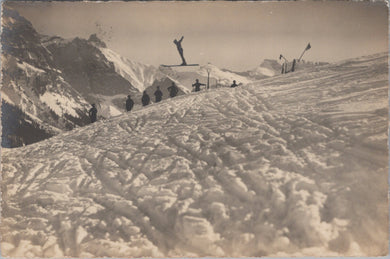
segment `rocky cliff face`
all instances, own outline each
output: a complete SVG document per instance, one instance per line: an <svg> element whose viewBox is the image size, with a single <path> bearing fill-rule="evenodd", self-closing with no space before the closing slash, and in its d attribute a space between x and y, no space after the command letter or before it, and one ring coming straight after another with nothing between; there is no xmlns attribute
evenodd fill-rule
<svg viewBox="0 0 390 259"><path fill-rule="evenodd" d="M112 62L108 61L98 47L104 44L94 34L89 40L77 38L70 41L56 38L54 39L50 38L46 39L43 43L52 54L55 66L62 71L65 80L71 84L73 88L85 96L88 101L92 102L96 101L96 95L101 95L110 96L120 94L125 94L129 92L140 92L132 86L130 82L125 79L120 75L116 73L115 68Z"/></svg>
<svg viewBox="0 0 390 259"><path fill-rule="evenodd" d="M85 112L88 106L87 102L64 78L61 70L57 68L51 52L41 43L41 37L35 30L29 22L12 9L3 7L3 31L1 39L2 45L2 86L1 90L3 113L2 119L3 133L3 146L11 147L34 142L55 134L60 131L73 128L78 125L84 125L88 121ZM10 123L10 121L18 122L19 126L33 129L41 134L22 135L11 129L15 123Z"/></svg>

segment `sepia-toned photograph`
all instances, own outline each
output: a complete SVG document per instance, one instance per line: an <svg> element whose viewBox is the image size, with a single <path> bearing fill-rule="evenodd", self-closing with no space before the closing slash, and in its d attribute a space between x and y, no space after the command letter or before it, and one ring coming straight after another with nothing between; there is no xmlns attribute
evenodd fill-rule
<svg viewBox="0 0 390 259"><path fill-rule="evenodd" d="M46 258L112 258L227 257L386 256L389 247L388 166L389 85L388 72L388 4L383 1L192 1L108 1L104 2L28 1L3 1L1 8L1 198L0 243L1 257Z"/></svg>

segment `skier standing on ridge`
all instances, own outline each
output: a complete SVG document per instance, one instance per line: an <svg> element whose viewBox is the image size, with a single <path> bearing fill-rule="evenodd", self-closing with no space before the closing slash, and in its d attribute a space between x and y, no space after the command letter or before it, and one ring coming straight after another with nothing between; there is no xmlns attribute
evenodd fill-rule
<svg viewBox="0 0 390 259"><path fill-rule="evenodd" d="M155 97L155 101L156 103L161 101L162 99L163 93L161 91L159 86L157 86L157 89L154 93Z"/></svg>
<svg viewBox="0 0 390 259"><path fill-rule="evenodd" d="M134 101L132 100L130 95L127 96L126 105L126 109L127 111L131 111L134 105Z"/></svg>
<svg viewBox="0 0 390 259"><path fill-rule="evenodd" d="M168 86L168 90L170 93L170 97L172 98L176 96L178 92L178 89L174 82L172 82L172 84L169 88Z"/></svg>
<svg viewBox="0 0 390 259"><path fill-rule="evenodd" d="M187 64L184 58L183 53L183 49L181 45L182 39L183 41L184 36L183 35L179 41L176 40L176 39L173 41L174 43L177 47L177 48L182 60L182 64L180 65L186 66L184 65L188 65Z"/></svg>
<svg viewBox="0 0 390 259"><path fill-rule="evenodd" d="M93 105L92 103L92 107L88 112L91 122L92 123L94 123L97 119L97 110L94 103Z"/></svg>
<svg viewBox="0 0 390 259"><path fill-rule="evenodd" d="M237 85L235 80L233 80L233 85L232 83L231 88L237 87L239 85Z"/></svg>
<svg viewBox="0 0 390 259"><path fill-rule="evenodd" d="M142 98L142 102L143 106L145 106L149 104L150 102L150 98L146 91L144 91L143 94Z"/></svg>
<svg viewBox="0 0 390 259"><path fill-rule="evenodd" d="M200 86L207 86L205 84L199 83L199 81L200 80L196 79L196 83L191 85L193 86L191 87L195 87L195 92L201 91L200 90Z"/></svg>

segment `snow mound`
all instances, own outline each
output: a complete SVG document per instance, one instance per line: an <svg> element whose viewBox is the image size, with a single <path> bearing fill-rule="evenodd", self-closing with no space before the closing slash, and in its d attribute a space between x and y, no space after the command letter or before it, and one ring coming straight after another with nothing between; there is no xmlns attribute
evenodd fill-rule
<svg viewBox="0 0 390 259"><path fill-rule="evenodd" d="M375 256L387 254L387 129L388 121L387 94L388 88L387 55L359 58L354 63L348 62L273 77L233 89L224 88L181 96L81 128L26 147L3 151L3 159L1 249L3 256L22 257L114 257L232 256L335 256L342 255Z"/></svg>
<svg viewBox="0 0 390 259"><path fill-rule="evenodd" d="M276 75L276 72L275 71L268 68L262 67L257 67L253 72L254 75L264 75L270 77Z"/></svg>
<svg viewBox="0 0 390 259"><path fill-rule="evenodd" d="M221 84L228 85L230 86L234 80L239 84L247 84L251 82L247 77L241 76L235 73L227 71L220 70L217 66L210 64L204 66L200 67L200 69L199 74L202 76L207 77L207 70L211 71L210 72L210 76L218 81L220 81Z"/></svg>
<svg viewBox="0 0 390 259"><path fill-rule="evenodd" d="M270 77L275 75L280 74L281 69L281 65L278 61L269 59L265 59L260 65L260 66L255 69L254 70L249 72L251 76L257 76L262 75Z"/></svg>
<svg viewBox="0 0 390 259"><path fill-rule="evenodd" d="M230 86L234 80L239 84L243 85L253 82L245 76L242 76L236 73L218 68L217 66L210 64L198 66L193 66L165 67L160 67L160 69L163 73L167 75L169 79L184 87L189 91L193 90L192 84L194 84L196 79L198 79L200 83L207 84L208 74L209 72L209 80L210 88L215 88L223 86Z"/></svg>

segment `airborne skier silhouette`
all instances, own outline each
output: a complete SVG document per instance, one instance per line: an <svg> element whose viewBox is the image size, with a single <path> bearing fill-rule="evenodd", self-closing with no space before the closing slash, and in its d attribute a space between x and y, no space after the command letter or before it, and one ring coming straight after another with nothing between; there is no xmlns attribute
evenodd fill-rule
<svg viewBox="0 0 390 259"><path fill-rule="evenodd" d="M180 64L184 66L187 65L186 61L185 61L183 53L183 49L181 45L182 39L183 41L184 36L183 35L179 41L175 39L173 42L174 42L174 43L177 47L179 53L182 60L182 64Z"/></svg>
<svg viewBox="0 0 390 259"><path fill-rule="evenodd" d="M160 66L165 67L172 67L189 66L199 66L199 64L187 64L187 63L184 57L183 51L182 44L181 44L184 38L184 36L183 36L179 39L181 40L174 39L173 43L175 44L182 60L182 63L179 65L165 65L163 64Z"/></svg>

